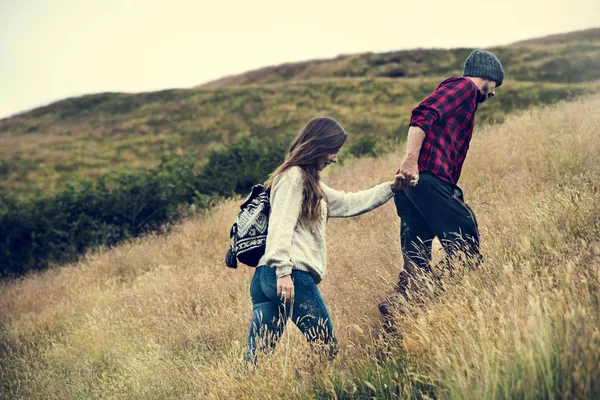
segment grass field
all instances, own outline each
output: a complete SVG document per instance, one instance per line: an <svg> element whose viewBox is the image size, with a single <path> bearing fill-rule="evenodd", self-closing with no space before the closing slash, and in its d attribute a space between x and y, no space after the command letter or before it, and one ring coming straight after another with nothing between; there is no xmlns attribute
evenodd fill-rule
<svg viewBox="0 0 600 400"><path fill-rule="evenodd" d="M442 398L597 398L600 394L600 238L600 113L600 96L596 95L507 117L503 124L478 126L460 182L480 224L485 261L479 270L455 278L446 293L398 322L403 337L382 341L376 303L389 292L402 265L398 242L399 222L391 203L367 215L348 220L330 220L328 230L329 270L320 288L331 313L342 351L334 363L314 365L306 359L307 345L291 325L274 354L261 360L259 370L243 378L234 373L241 366L250 313L249 286L252 269L227 270L222 263L230 225L240 199L225 201L210 212L185 220L168 234L145 237L88 255L80 262L0 284L0 392L3 398L18 399L77 398L172 399L199 398L378 398L427 396ZM357 190L391 179L402 158L402 148L377 158L356 159L325 172L324 180L335 188ZM481 110L493 114L498 104L489 102ZM379 82L366 80L361 84L374 85ZM350 113L339 120L350 120Z"/></svg>

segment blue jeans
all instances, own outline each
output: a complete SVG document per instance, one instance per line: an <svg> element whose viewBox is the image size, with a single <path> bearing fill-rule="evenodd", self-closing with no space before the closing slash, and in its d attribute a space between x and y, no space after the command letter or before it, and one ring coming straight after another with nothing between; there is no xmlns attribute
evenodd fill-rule
<svg viewBox="0 0 600 400"><path fill-rule="evenodd" d="M285 328L288 318L290 318L303 334L311 345L315 346L317 351L325 353L332 360L338 352L338 346L330 316L315 282L310 273L293 269L292 274L295 295L293 301L283 303L277 294L277 284L276 269L266 266L260 266L256 270L251 283L250 291L253 307L253 314L248 335L246 361L256 362L256 351L266 352L275 347Z"/></svg>

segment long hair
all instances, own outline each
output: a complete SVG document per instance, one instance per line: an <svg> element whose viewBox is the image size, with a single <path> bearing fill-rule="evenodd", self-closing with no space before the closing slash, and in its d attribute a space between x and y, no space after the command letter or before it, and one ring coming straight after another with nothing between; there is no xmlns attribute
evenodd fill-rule
<svg viewBox="0 0 600 400"><path fill-rule="evenodd" d="M347 138L347 134L341 126L335 120L325 117L311 119L291 143L285 161L272 173L264 186L269 188L277 176L293 166L301 168L304 177L303 188L303 198L300 216L301 223L311 227L316 227L320 220L321 214L321 200L325 197L320 185L319 165L328 154L337 153L345 142Z"/></svg>

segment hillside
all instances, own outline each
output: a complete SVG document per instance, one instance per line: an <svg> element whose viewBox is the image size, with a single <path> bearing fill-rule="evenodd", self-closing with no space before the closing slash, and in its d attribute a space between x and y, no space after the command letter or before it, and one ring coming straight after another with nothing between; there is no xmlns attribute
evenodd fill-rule
<svg viewBox="0 0 600 400"><path fill-rule="evenodd" d="M597 42L600 35L600 28L594 28L585 30L566 33L550 35L544 37L520 41L514 43L510 46L550 45L566 44L574 42L578 42L582 44L588 44L592 45Z"/></svg>
<svg viewBox="0 0 600 400"><path fill-rule="evenodd" d="M460 73L462 63L471 49L449 50L417 50L379 54L361 54L267 68L205 85L201 89L175 90L136 94L104 93L68 99L0 121L0 194L15 194L19 196L45 195L68 183L82 178L94 179L107 173L130 169L146 169L156 167L163 156L193 154L201 165L210 150L236 141L243 135L269 139L293 134L309 119L317 115L328 115L339 120L351 135L350 146L364 136L384 147L404 138L411 109L447 75ZM556 39L547 44L527 46L511 45L494 49L506 67L507 80L494 100L478 111L478 123L502 121L507 113L524 109L537 104L545 104L599 90L600 30L592 30L583 34L568 34L562 42Z"/></svg>
<svg viewBox="0 0 600 400"><path fill-rule="evenodd" d="M508 117L503 124L481 127L472 142L460 183L479 220L485 261L479 270L455 277L446 293L399 321L402 337L381 341L376 304L391 289L401 265L398 238L399 222L392 202L362 217L328 221L329 262L327 275L319 287L330 310L342 350L334 363L312 365L306 357L307 347L295 328L290 325L272 358L262 359L259 369L245 378L234 373L242 364L250 306L248 290L252 269L227 270L221 263L228 240L229 225L240 199L224 202L211 211L186 220L167 235L150 236L87 256L80 262L0 284L0 391L6 399L88 398L167 399L196 398L292 399L319 398L598 398L600 394L600 276L600 192L597 179L600 174L600 95L596 95ZM352 192L390 179L403 153L402 148L381 157L356 159L326 171L323 179L334 187Z"/></svg>

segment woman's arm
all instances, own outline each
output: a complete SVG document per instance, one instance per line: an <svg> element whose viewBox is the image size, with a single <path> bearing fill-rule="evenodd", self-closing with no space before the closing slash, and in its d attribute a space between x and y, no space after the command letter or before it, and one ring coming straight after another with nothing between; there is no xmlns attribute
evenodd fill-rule
<svg viewBox="0 0 600 400"><path fill-rule="evenodd" d="M378 185L370 189L353 193L347 193L333 189L321 182L321 185L329 203L329 217L350 217L362 214L372 210L384 204L393 197L393 182L386 182Z"/></svg>
<svg viewBox="0 0 600 400"><path fill-rule="evenodd" d="M268 239L270 246L269 257L268 261L270 266L276 268L278 278L291 274L293 265L290 256L291 243L296 224L300 214L303 190L303 177L302 173L298 167L293 167L282 173L271 188L271 210L269 221Z"/></svg>

